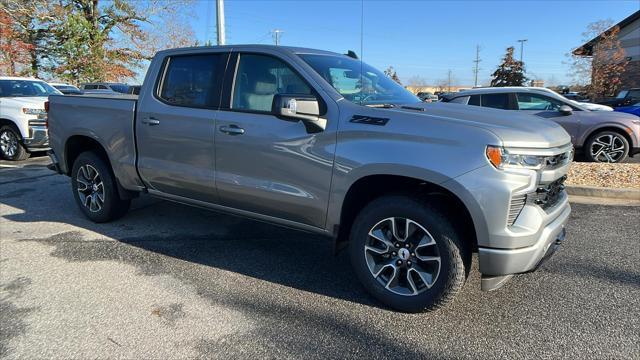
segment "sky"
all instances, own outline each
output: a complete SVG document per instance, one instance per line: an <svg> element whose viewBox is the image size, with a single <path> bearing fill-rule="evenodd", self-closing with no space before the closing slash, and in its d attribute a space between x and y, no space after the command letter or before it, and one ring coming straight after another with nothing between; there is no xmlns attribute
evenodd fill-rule
<svg viewBox="0 0 640 360"><path fill-rule="evenodd" d="M476 44L480 46L479 84L486 84L509 46L516 46L516 57L520 56L519 39L526 39L523 56L529 77L562 84L570 83L566 54L583 43L583 33L590 22L607 19L617 22L640 9L640 0L576 1L448 1L334 0L330 1L298 0L225 0L226 36L227 44L273 44L273 29L282 29L281 45L308 47L344 53L353 49L366 62L382 70L391 65L395 68L401 80L405 82L412 76L420 76L432 85L447 78L450 69L457 86L473 85L473 70L476 53ZM199 42L210 40L216 44L216 0L195 0L194 4L196 17L192 25ZM363 18L363 48L361 52L361 18Z"/></svg>

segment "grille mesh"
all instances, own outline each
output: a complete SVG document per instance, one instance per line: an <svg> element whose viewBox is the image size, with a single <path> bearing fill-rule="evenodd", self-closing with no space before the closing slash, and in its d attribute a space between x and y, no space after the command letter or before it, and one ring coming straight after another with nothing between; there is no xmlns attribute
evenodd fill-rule
<svg viewBox="0 0 640 360"><path fill-rule="evenodd" d="M513 225L513 224L525 205L526 204L527 196L525 193L520 195L516 195L512 196L510 203L509 211L507 220L509 226Z"/></svg>

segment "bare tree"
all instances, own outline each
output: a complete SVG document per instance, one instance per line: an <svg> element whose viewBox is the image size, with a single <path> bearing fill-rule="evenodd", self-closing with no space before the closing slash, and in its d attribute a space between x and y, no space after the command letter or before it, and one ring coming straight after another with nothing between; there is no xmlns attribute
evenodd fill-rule
<svg viewBox="0 0 640 360"><path fill-rule="evenodd" d="M407 85L413 87L424 87L428 86L426 79L420 76L416 75L410 77L407 81Z"/></svg>
<svg viewBox="0 0 640 360"><path fill-rule="evenodd" d="M622 48L618 35L620 30L618 26L612 26L613 22L610 20L602 20L588 25L587 30L583 35L585 44L591 42L591 51L590 55L584 53L579 50L570 55L571 74L576 84L581 85L589 84L588 89L589 96L593 99L601 98L615 95L619 89L621 81L620 77L623 74L628 63L624 48Z"/></svg>
<svg viewBox="0 0 640 360"><path fill-rule="evenodd" d="M403 85L402 84L393 66L389 66L384 72L385 75L389 77L396 82L401 85Z"/></svg>

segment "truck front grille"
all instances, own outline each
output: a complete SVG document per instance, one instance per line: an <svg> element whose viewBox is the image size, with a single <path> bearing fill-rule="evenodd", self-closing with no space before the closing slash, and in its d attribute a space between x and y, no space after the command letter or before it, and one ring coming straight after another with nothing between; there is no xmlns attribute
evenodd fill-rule
<svg viewBox="0 0 640 360"><path fill-rule="evenodd" d="M561 194L564 189L564 182L567 178L566 175L553 182L544 186L538 187L534 193L529 194L528 201L534 204L538 205L544 209L550 208L556 204L560 200Z"/></svg>
<svg viewBox="0 0 640 360"><path fill-rule="evenodd" d="M513 195L511 199L507 220L508 226L512 226L526 204L534 204L539 206L545 210L555 205L560 200L562 191L564 190L564 182L566 179L566 175L549 184L537 188L535 192L525 194Z"/></svg>

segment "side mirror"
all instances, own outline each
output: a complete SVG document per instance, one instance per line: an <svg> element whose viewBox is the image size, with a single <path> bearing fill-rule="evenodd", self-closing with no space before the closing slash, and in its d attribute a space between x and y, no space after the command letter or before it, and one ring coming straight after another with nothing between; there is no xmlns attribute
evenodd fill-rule
<svg viewBox="0 0 640 360"><path fill-rule="evenodd" d="M574 112L573 111L571 107L567 105L562 105L558 110L561 114L565 116L570 115Z"/></svg>
<svg viewBox="0 0 640 360"><path fill-rule="evenodd" d="M309 133L315 133L325 130L327 121L321 117L320 103L316 97L312 95L277 94L275 94L272 105L272 113L276 116L285 120L302 121Z"/></svg>

